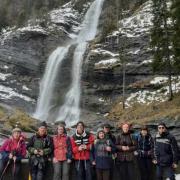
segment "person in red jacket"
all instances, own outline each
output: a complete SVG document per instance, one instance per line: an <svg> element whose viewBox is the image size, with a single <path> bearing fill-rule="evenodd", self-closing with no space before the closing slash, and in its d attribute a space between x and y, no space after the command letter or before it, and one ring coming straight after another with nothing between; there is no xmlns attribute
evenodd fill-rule
<svg viewBox="0 0 180 180"><path fill-rule="evenodd" d="M21 159L25 157L26 155L26 147L25 143L24 138L21 133L21 129L20 129L16 127L16 128L13 129L12 133L12 137L6 140L0 148L0 152L1 156L0 161L0 179L2 179L3 178L5 174L7 169L10 167L12 168L12 179L15 180L21 180L20 176L19 176L21 165Z"/></svg>
<svg viewBox="0 0 180 180"><path fill-rule="evenodd" d="M57 130L57 136L56 134L53 138L54 150L53 164L54 168L54 176L53 180L69 180L69 173L70 165L72 158L72 150L71 141L69 137L67 136L65 127L63 124L59 124Z"/></svg>
<svg viewBox="0 0 180 180"><path fill-rule="evenodd" d="M72 149L73 155L75 162L75 166L77 173L77 180L92 180L91 169L90 157L90 153L91 147L94 142L94 138L93 135L86 131L85 132L85 127L84 123L80 121L80 122L77 123L76 128L76 132L71 139Z"/></svg>

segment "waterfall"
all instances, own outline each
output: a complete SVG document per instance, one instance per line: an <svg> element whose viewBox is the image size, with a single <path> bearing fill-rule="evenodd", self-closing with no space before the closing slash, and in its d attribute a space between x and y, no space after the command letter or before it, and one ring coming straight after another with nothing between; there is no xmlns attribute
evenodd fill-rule
<svg viewBox="0 0 180 180"><path fill-rule="evenodd" d="M67 54L69 49L69 46L65 47L58 47L49 57L46 67L44 75L41 82L40 83L40 91L38 99L37 104L36 110L33 116L34 117L41 120L47 120L49 112L51 108L51 102L53 95L54 88L55 86L56 78L61 66L61 64L64 58Z"/></svg>
<svg viewBox="0 0 180 180"><path fill-rule="evenodd" d="M87 46L89 41L94 39L97 32L97 28L104 0L95 0L90 7L86 14L83 22L81 26L81 29L79 33L75 43L77 44L77 46L75 50L73 60L72 79L72 83L69 90L66 95L65 97L65 101L64 105L60 108L58 116L56 120L57 121L65 121L68 126L74 125L79 119L80 117L80 107L81 83L81 77L82 69L83 57Z"/></svg>

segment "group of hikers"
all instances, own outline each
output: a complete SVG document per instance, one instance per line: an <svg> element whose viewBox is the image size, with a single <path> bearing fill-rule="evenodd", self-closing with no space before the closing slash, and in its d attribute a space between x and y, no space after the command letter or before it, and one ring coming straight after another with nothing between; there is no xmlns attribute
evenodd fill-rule
<svg viewBox="0 0 180 180"><path fill-rule="evenodd" d="M27 152L28 153L29 159L30 176L32 180L44 180L50 160L52 161L54 172L52 176L52 180L69 180L69 174L71 167L75 167L76 180L92 180L92 169L96 169L96 180L112 180L113 178L114 168L116 168L120 180L134 180L136 176L135 171L136 167L134 161L136 159L138 163L141 180L152 180L152 176L153 163L156 167L156 179L161 180L165 177L171 180L175 180L175 175L174 171L177 167L178 161L178 147L176 139L167 130L166 124L162 123L158 123L156 136L153 139L146 125L141 127L140 132L134 135L131 130L132 129L130 124L126 122L120 125L122 130L119 135L115 136L111 133L111 126L108 124L104 124L102 128L98 128L96 137L92 133L85 130L85 126L83 122L78 122L76 125L76 131L74 135L70 137L67 135L65 125L61 124L58 125L56 134L52 138L47 132L47 124L43 121L39 126L36 134L31 137L26 145L21 129L17 127L13 129L11 138L7 139L0 148L0 180L2 180L8 168L12 168L13 180L21 180L20 174L21 168L21 159L25 158Z"/></svg>

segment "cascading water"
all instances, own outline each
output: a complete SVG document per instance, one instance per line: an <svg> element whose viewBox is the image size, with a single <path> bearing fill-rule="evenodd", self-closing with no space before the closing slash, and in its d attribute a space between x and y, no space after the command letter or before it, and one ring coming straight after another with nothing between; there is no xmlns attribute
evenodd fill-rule
<svg viewBox="0 0 180 180"><path fill-rule="evenodd" d="M85 53L88 42L88 41L93 40L97 32L97 28L99 19L101 12L104 0L95 0L92 4L87 12L83 22L81 26L82 28L77 38L75 44L76 42L77 46L74 53L73 62L72 79L72 83L69 90L66 95L64 105L60 108L58 116L56 120L57 121L65 121L68 126L70 126L74 124L79 120L80 116L80 109L79 105L80 103L81 85L80 81L81 79L82 65L84 53Z"/></svg>
<svg viewBox="0 0 180 180"><path fill-rule="evenodd" d="M41 120L47 120L49 112L51 108L51 102L53 95L53 91L55 86L55 82L56 78L61 66L61 64L64 58L67 54L69 49L69 46L65 47L58 47L49 57L48 62L46 66L45 72L42 80L40 84L40 89L39 98L38 98L36 110L33 116L34 117Z"/></svg>

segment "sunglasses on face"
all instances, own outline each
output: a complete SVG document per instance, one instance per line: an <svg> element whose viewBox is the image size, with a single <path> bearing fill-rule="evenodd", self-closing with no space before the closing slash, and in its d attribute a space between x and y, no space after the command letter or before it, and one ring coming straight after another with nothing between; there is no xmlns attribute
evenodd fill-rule
<svg viewBox="0 0 180 180"><path fill-rule="evenodd" d="M158 129L165 129L165 127L163 126L159 126Z"/></svg>

